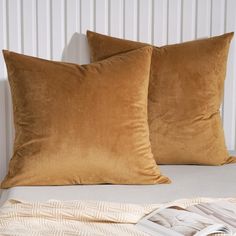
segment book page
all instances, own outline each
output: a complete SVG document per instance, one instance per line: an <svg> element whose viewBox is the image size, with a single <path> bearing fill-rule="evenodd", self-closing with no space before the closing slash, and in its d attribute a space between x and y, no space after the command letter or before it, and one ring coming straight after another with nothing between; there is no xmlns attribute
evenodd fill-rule
<svg viewBox="0 0 236 236"><path fill-rule="evenodd" d="M206 235L211 234L217 232L225 232L223 225L216 224L212 219L205 218L201 215L191 212L185 210L181 208L173 206L174 207L170 207L158 210L152 213L139 222L137 225L141 227L143 230L151 235L157 235L158 232L160 236L161 235L183 235L187 236L200 235ZM202 231L205 234L201 234Z"/></svg>
<svg viewBox="0 0 236 236"><path fill-rule="evenodd" d="M187 208L189 211L194 212L203 216L211 219L218 223L224 224L230 228L232 232L236 232L236 205L231 203L227 201L217 201L219 202L209 203L204 203L195 205Z"/></svg>

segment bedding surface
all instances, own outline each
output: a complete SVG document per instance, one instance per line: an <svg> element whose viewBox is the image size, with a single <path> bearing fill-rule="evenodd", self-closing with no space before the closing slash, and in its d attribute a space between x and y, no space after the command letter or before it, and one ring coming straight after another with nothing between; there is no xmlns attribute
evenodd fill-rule
<svg viewBox="0 0 236 236"><path fill-rule="evenodd" d="M8 201L4 206L0 208L0 234L3 235L32 236L49 236L53 235L57 236L68 235L82 236L97 235L147 236L147 234L137 229L134 225L140 219L155 209L161 207L165 207L173 205L183 207L183 208L204 202L212 202L220 199L198 198L196 199L184 199L164 204L136 204L114 203L95 201L49 201L44 203L36 202L32 203L13 200ZM236 203L235 199L227 199L234 204Z"/></svg>
<svg viewBox="0 0 236 236"><path fill-rule="evenodd" d="M152 203L161 203L183 198L209 197L214 198L236 197L236 163L223 166L186 166L182 165L178 166L161 166L162 173L172 178L172 184L158 185L149 185L145 186L135 185L82 185L66 186L22 187L16 187L2 191L1 202L2 203L9 199L19 199L25 201L35 201L44 202L51 199L62 200L94 200L115 202L128 203L139 203L143 204Z"/></svg>

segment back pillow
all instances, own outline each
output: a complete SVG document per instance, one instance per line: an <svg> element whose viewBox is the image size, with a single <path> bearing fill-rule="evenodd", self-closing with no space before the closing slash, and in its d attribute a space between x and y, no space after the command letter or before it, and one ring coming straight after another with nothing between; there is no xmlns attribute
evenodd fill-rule
<svg viewBox="0 0 236 236"><path fill-rule="evenodd" d="M222 100L227 60L229 45L234 33L228 33L220 36L173 45L169 45L162 47L154 47L153 51L148 98L148 114L151 144L154 156L158 164L192 164L219 165L236 161L236 159L230 158L226 148L219 110ZM147 45L142 43L119 39L88 31L87 34L91 55L91 61L98 61L117 54L139 48Z"/></svg>

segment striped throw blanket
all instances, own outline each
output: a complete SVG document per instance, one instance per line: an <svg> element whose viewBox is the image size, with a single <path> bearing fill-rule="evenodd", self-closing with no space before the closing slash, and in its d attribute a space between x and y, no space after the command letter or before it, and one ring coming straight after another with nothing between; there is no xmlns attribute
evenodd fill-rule
<svg viewBox="0 0 236 236"><path fill-rule="evenodd" d="M52 200L43 203L37 202L25 202L13 199L6 202L0 209L0 235L9 236L17 235L18 236L42 236L94 236L99 235L104 236L111 236L115 235L124 236L146 236L148 235L138 230L134 225L138 221L145 215L160 207L173 205L177 205L182 207L186 207L203 202L211 202L219 199L197 198L199 199L184 199L164 204L147 204L143 205L90 201L62 201Z"/></svg>

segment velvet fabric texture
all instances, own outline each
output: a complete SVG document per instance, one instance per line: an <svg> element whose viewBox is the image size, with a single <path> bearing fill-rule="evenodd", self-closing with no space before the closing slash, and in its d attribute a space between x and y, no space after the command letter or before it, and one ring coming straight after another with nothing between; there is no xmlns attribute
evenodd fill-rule
<svg viewBox="0 0 236 236"><path fill-rule="evenodd" d="M147 96L152 47L146 47L110 58L101 62L82 66L75 64L49 61L22 55L4 50L4 55L7 66L13 102L14 118L16 133L13 158L11 159L8 174L0 187L5 188L22 185L60 185L108 183L117 184L147 184L168 183L169 179L161 175L151 152L147 119Z"/></svg>
<svg viewBox="0 0 236 236"><path fill-rule="evenodd" d="M236 161L236 159L229 156L226 148L219 110L222 100L227 60L229 45L234 33L228 33L220 36L173 45L169 45L162 47L154 47L153 51L148 99L148 118L149 122L151 143L154 156L158 164L190 164L219 165ZM145 46L147 44L125 40L115 38L88 31L87 36L90 48L91 58L92 61L98 61L109 57L115 55Z"/></svg>

